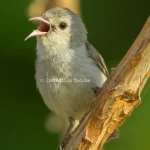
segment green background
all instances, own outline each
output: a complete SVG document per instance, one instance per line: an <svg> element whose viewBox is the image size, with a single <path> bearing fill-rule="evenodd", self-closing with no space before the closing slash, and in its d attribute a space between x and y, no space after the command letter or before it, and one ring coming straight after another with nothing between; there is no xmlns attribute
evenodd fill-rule
<svg viewBox="0 0 150 150"><path fill-rule="evenodd" d="M36 27L33 24L29 22L25 12L27 7L31 1L27 0L3 1L1 0L0 9L0 78L0 145L0 150L57 150L59 140L58 135L48 133L45 128L44 125L45 118L49 111L43 102L43 101L36 88L34 77L35 71L34 67L35 59L35 37L25 42L24 41L25 37ZM109 1L103 0L81 0L83 19L87 27L89 34L89 40L101 53L105 59L106 63L109 68L116 66L125 54L135 39L144 24L150 13L150 0L128 0L124 1L118 0ZM142 93L142 98L143 102L139 107L135 109L131 116L128 118L120 129L121 135L119 139L111 141L105 145L105 150L145 150L150 149L150 141L149 143L150 135L150 101L149 99L150 95L149 88L150 83L147 83Z"/></svg>

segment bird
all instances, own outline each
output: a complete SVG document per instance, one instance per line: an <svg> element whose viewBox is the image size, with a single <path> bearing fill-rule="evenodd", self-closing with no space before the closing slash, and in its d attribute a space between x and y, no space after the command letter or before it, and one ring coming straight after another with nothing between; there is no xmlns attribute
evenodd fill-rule
<svg viewBox="0 0 150 150"><path fill-rule="evenodd" d="M25 40L29 39L31 37L36 36L37 40L36 49L36 59L35 68L36 72L35 76L36 82L37 87L44 101L47 106L55 115L60 117L64 122L67 121L68 123L68 129L65 136L66 137L75 129L79 122L90 108L96 91L101 88L108 77L109 73L103 58L99 52L95 49L93 45L88 42L87 35L87 30L80 16L76 14L69 9L57 7L47 10L42 16L29 19L32 20L41 21L37 29L32 32Z"/></svg>

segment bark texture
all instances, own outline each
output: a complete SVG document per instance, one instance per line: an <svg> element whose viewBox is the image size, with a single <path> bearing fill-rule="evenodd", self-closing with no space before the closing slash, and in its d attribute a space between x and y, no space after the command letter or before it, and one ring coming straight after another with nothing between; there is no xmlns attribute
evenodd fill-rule
<svg viewBox="0 0 150 150"><path fill-rule="evenodd" d="M114 130L122 125L127 116L129 116L135 107L139 105L141 100L140 98L140 94L150 74L150 17L149 17L141 32L127 53L117 67L113 69L108 79L105 83L101 91L95 99L95 103L92 106L90 111L85 116L81 121L79 126L77 128L68 139L66 144L62 150L100 150L108 138L113 132Z"/></svg>

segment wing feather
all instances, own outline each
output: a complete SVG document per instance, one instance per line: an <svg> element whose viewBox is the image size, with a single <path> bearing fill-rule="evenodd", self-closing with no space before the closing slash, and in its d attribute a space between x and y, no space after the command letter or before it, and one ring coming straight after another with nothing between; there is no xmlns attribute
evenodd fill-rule
<svg viewBox="0 0 150 150"><path fill-rule="evenodd" d="M90 57L94 60L96 64L107 78L109 75L109 73L103 58L100 54L93 46L93 45L88 42L87 41L86 46L88 51L89 57Z"/></svg>

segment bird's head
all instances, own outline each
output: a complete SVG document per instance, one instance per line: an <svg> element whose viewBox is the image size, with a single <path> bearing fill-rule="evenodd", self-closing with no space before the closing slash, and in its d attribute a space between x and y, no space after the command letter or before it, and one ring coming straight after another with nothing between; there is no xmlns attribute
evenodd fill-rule
<svg viewBox="0 0 150 150"><path fill-rule="evenodd" d="M48 10L44 13L42 17L36 17L29 19L32 20L39 20L40 22L40 24L37 30L34 30L26 39L26 40L31 37L36 36L37 36L37 40L43 44L45 46L51 47L55 46L60 47L61 45L61 48L79 46L87 41L87 34L86 29L80 17L72 12L71 10L65 8L61 8L57 7L58 8L53 8Z"/></svg>

